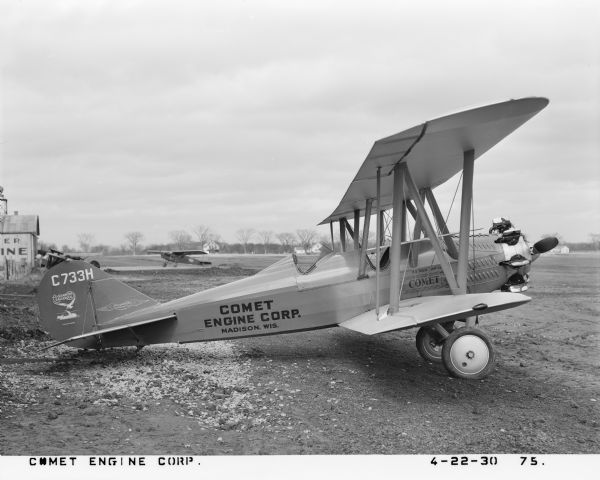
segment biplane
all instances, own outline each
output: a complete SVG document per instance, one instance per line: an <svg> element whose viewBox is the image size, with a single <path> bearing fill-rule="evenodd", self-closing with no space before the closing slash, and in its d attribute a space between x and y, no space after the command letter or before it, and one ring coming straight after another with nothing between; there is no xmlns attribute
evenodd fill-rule
<svg viewBox="0 0 600 480"><path fill-rule="evenodd" d="M100 264L98 260L89 260L90 257L97 257L103 254L102 253L96 252L63 252L52 248L48 250L38 249L38 258L40 258L42 267L51 268L54 264L59 263L64 259L77 260L84 260L89 263L98 268L100 268Z"/></svg>
<svg viewBox="0 0 600 480"><path fill-rule="evenodd" d="M211 262L194 257L191 255L205 255L209 253L204 250L200 250L175 250L171 251L161 250L148 250L147 254L159 254L164 261L163 267L166 267L170 261L175 264L176 267L178 263L197 265L211 265Z"/></svg>
<svg viewBox="0 0 600 480"><path fill-rule="evenodd" d="M338 326L368 335L416 328L416 350L428 361L442 363L452 376L476 380L489 374L494 364L494 351L489 337L478 327L482 316L524 304L530 300L526 295L531 263L556 245L556 238L546 238L532 244L505 218L496 218L486 234L471 229L474 161L544 108L549 100L535 97L502 102L437 118L375 142L338 206L320 224L328 224L334 246L334 224L339 228L339 247L307 267L299 265L295 255L288 256L250 277L162 304L83 261L63 260L45 273L38 292L41 326L59 343L82 348L141 346L158 343L211 341L296 332ZM434 189L461 172L460 231L451 233L434 194ZM374 223L375 240L368 244ZM408 225L410 217L414 223L412 236Z"/></svg>

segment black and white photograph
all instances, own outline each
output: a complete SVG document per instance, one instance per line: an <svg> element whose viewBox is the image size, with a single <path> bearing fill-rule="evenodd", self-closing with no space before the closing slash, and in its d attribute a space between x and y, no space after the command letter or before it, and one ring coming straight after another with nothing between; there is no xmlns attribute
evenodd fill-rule
<svg viewBox="0 0 600 480"><path fill-rule="evenodd" d="M0 469L27 478L99 478L155 474L260 478L329 478L335 472L348 478L413 474L502 478L501 471L534 477L585 470L600 465L600 4L590 0L426 1L122 0L0 0Z"/></svg>

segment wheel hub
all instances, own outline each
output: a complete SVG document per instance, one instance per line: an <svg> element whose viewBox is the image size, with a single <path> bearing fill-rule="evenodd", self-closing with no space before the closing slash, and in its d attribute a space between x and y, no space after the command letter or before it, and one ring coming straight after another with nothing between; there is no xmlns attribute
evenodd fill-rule
<svg viewBox="0 0 600 480"><path fill-rule="evenodd" d="M464 335L455 341L451 347L450 354L450 359L453 365L457 370L466 375L474 375L482 371L488 363L490 357L490 353L487 345L481 338L475 335Z"/></svg>

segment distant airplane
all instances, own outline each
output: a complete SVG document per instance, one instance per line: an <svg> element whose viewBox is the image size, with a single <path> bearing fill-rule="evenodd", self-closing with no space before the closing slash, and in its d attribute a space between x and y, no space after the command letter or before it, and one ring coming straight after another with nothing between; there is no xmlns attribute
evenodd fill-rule
<svg viewBox="0 0 600 480"><path fill-rule="evenodd" d="M100 268L100 263L96 260L87 260L88 258L102 255L102 253L96 252L61 252L55 249L43 250L39 249L38 252L39 258L42 258L42 267L50 268L61 261L61 257L67 258L73 260L82 260L86 261L97 268Z"/></svg>
<svg viewBox="0 0 600 480"><path fill-rule="evenodd" d="M197 265L211 265L211 262L207 261L202 261L189 255L205 255L209 253L204 250L176 250L172 251L160 250L148 250L147 254L159 254L165 261L162 266L164 267L168 266L168 262L173 262L177 267L177 263Z"/></svg>
<svg viewBox="0 0 600 480"><path fill-rule="evenodd" d="M300 267L292 254L252 276L162 304L87 263L66 258L45 273L37 293L41 325L58 342L85 349L176 342L181 343L220 340L304 331L339 326L368 335L418 327L415 347L426 361L441 363L453 377L478 380L492 372L495 352L487 334L478 327L483 315L522 305L532 299L526 295L532 261L556 246L559 240L551 236L532 244L508 219L497 217L488 233L471 233L474 161L546 107L548 99L531 97L484 106L437 118L375 142L337 208L320 224L329 224L332 246L334 222L339 224L340 249L324 255L306 270ZM462 189L459 234L451 234L432 190L461 172ZM391 209L391 245L385 240L385 209ZM368 247L371 223L376 224L375 247ZM407 217L414 218L414 237L409 239ZM159 252L172 259L192 251Z"/></svg>

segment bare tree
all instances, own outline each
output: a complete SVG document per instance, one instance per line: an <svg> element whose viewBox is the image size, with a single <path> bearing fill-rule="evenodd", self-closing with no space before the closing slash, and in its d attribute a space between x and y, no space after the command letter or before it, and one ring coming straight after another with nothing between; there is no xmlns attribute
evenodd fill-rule
<svg viewBox="0 0 600 480"><path fill-rule="evenodd" d="M254 235L256 231L252 228L243 228L245 229L240 229L236 231L236 237L239 239L242 244L244 249L244 253L247 253L247 246L250 240Z"/></svg>
<svg viewBox="0 0 600 480"><path fill-rule="evenodd" d="M308 254L315 242L314 241L317 234L314 230L304 229L299 229L295 231L301 246L305 251Z"/></svg>
<svg viewBox="0 0 600 480"><path fill-rule="evenodd" d="M140 242L143 238L143 234L142 233L138 231L133 231L135 232L129 232L125 234L125 238L129 243L130 248L132 251L134 256L135 254L136 256L137 248L139 246Z"/></svg>
<svg viewBox="0 0 600 480"><path fill-rule="evenodd" d="M264 252L266 255L267 251L267 247L273 235L273 231L259 231L258 234L261 239L264 246Z"/></svg>
<svg viewBox="0 0 600 480"><path fill-rule="evenodd" d="M184 230L177 230L169 232L169 236L175 245L179 249L184 249L188 247L192 240L192 236Z"/></svg>
<svg viewBox="0 0 600 480"><path fill-rule="evenodd" d="M285 232L284 233L280 233L276 235L277 239L278 239L282 246L283 253L287 253L291 251L292 247L296 241L296 238L293 233Z"/></svg>
<svg viewBox="0 0 600 480"><path fill-rule="evenodd" d="M82 233L78 235L78 241L82 252L90 252L94 242L95 242L95 238L93 234L87 233Z"/></svg>
<svg viewBox="0 0 600 480"><path fill-rule="evenodd" d="M201 245L203 249L205 244L212 240L214 235L209 227L205 225L200 224L193 228L192 230Z"/></svg>

